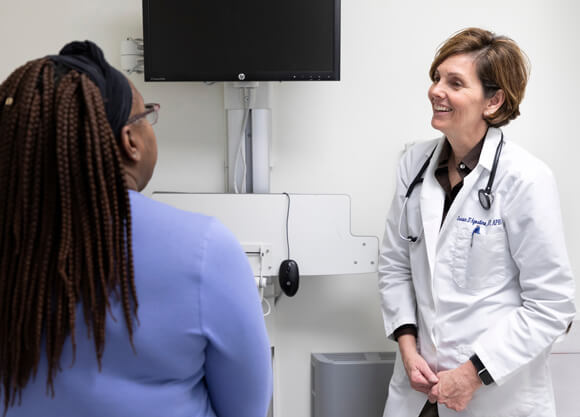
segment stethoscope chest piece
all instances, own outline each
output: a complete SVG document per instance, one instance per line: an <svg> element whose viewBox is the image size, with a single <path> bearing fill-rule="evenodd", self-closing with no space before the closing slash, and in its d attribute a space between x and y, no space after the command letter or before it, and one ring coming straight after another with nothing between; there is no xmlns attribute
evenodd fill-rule
<svg viewBox="0 0 580 417"><path fill-rule="evenodd" d="M493 203L494 197L493 193L487 193L485 189L481 189L478 191L478 195L479 201L481 205L485 210L489 210L491 207Z"/></svg>

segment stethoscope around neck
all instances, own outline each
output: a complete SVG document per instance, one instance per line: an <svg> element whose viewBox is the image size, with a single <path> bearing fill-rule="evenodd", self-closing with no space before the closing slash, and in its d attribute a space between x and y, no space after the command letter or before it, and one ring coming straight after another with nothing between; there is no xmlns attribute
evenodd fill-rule
<svg viewBox="0 0 580 417"><path fill-rule="evenodd" d="M421 167L419 171L407 189L401 210L399 221L399 232L400 238L412 243L416 242L423 235L423 228L421 228L421 232L416 236L410 235L404 236L401 231L401 227L403 218L409 198L414 190L415 186L423 182L423 175L428 166L437 147L436 146ZM492 188L498 164L504 141L503 140L503 132L500 131L501 137L496 149L492 167L486 187L478 190L478 199L483 209L488 210L491 208L494 200L494 196L492 192Z"/></svg>

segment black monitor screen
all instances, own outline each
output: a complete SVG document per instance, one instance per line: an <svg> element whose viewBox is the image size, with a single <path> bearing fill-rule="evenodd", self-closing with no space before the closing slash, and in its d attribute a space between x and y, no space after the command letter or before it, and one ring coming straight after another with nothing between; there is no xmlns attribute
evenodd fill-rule
<svg viewBox="0 0 580 417"><path fill-rule="evenodd" d="M340 34L340 0L143 0L145 75L146 81L232 81L236 80L257 81L286 80L339 80Z"/></svg>

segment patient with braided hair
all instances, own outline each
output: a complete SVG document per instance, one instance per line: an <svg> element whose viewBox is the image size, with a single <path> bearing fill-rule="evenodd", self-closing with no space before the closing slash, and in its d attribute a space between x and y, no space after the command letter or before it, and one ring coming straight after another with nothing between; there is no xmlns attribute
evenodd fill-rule
<svg viewBox="0 0 580 417"><path fill-rule="evenodd" d="M139 193L150 181L157 159L157 140L152 125L158 120L159 104L147 104L131 82L106 61L100 47L89 41L68 43L58 54L33 60L16 69L0 86L0 394L5 416L162 417L265 417L271 397L270 347L251 270L238 241L214 218L175 209L154 201Z"/></svg>

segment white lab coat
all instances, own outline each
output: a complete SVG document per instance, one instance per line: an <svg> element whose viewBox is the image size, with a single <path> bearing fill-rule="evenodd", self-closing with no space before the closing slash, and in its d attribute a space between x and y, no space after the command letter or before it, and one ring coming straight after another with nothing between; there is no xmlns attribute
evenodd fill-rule
<svg viewBox="0 0 580 417"><path fill-rule="evenodd" d="M445 138L414 145L402 158L399 166L396 193L388 215L379 264L379 284L386 335L391 339L394 330L407 322L418 326L418 350L435 372L456 368L476 352L496 382L478 389L466 410L458 413L439 404L439 416L506 417L555 417L554 399L547 359L553 342L562 334L575 315L574 298L574 282L565 245L557 188L552 173L546 165L515 144L505 140L493 187L495 198L490 210L482 209L476 192L486 186L500 135L500 129L489 128L477 167L467 176L442 225L444 191L433 175ZM428 398L411 388L399 355L393 372L384 417L416 417ZM409 243L399 237L399 220L407 187L435 146L436 150L424 175L424 182L415 188L408 202L402 225L402 235L421 235L417 242ZM478 225L480 233L473 233Z"/></svg>

